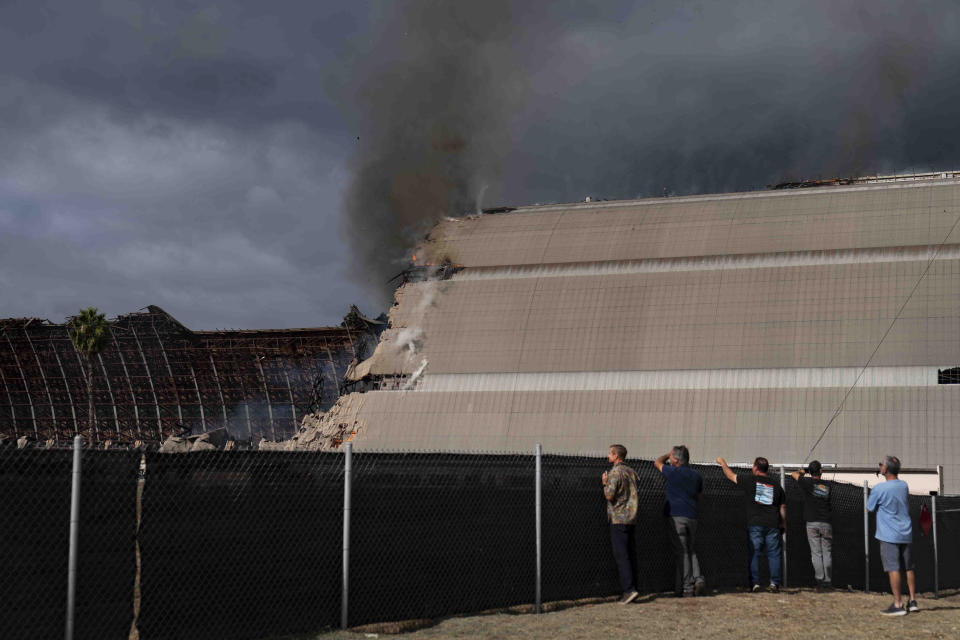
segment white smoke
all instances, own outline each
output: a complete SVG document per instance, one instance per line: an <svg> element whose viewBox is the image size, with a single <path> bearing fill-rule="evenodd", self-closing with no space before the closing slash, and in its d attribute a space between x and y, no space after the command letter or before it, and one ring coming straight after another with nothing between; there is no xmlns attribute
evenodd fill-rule
<svg viewBox="0 0 960 640"><path fill-rule="evenodd" d="M437 293L437 282L432 281L417 283L416 288L420 296L410 311L404 327L400 328L394 340L397 351L405 354L408 360L417 355L422 347L424 336L424 332L421 326L427 310L433 303Z"/></svg>
<svg viewBox="0 0 960 640"><path fill-rule="evenodd" d="M416 321L420 321L427 310L433 303L437 293L437 281L430 280L424 283L419 287L421 290L421 298L411 311L412 318Z"/></svg>
<svg viewBox="0 0 960 640"><path fill-rule="evenodd" d="M418 353L422 343L423 331L418 327L404 327L396 334L395 343L398 351L406 354L407 358L411 358Z"/></svg>
<svg viewBox="0 0 960 640"><path fill-rule="evenodd" d="M405 383L401 389L402 390L410 390L414 388L422 375L425 371L428 365L428 360L424 358L419 366Z"/></svg>

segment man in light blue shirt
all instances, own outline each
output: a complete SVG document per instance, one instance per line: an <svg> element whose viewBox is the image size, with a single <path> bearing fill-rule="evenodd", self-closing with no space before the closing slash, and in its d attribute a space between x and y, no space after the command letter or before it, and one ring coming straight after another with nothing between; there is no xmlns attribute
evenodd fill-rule
<svg viewBox="0 0 960 640"><path fill-rule="evenodd" d="M875 536L880 543L883 568L887 572L894 597L894 603L881 613L885 615L898 616L906 615L908 610L914 612L919 610L915 596L915 573L911 550L912 528L908 507L909 490L907 483L897 478L901 464L899 459L893 456L888 456L880 464L879 472L886 480L874 487L869 496L866 507L870 512L876 512L876 532ZM909 600L905 608L902 602L900 573L901 569L906 571L909 594Z"/></svg>

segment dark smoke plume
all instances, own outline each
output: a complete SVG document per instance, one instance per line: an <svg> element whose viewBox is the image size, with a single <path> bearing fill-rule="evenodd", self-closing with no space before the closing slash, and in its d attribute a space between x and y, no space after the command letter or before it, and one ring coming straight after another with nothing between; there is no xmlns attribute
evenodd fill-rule
<svg viewBox="0 0 960 640"><path fill-rule="evenodd" d="M378 42L352 71L362 79L351 96L360 138L343 218L361 279L387 299L386 279L400 271L416 239L439 216L470 213L482 206L696 193L757 189L779 181L960 167L960 120L955 117L960 91L955 70L960 62L960 9L949 3L728 2L440 2L422 0L396 4L380 21Z"/></svg>
<svg viewBox="0 0 960 640"><path fill-rule="evenodd" d="M358 142L359 151L345 200L345 231L354 251L355 273L387 302L386 280L403 269L410 257L409 248L439 217L476 212L485 184L499 180L503 156L494 149L503 144L503 127L516 75L508 67L502 53L509 49L512 10L509 2L455 3L423 1L402 4L383 20L384 28L356 98L364 118Z"/></svg>

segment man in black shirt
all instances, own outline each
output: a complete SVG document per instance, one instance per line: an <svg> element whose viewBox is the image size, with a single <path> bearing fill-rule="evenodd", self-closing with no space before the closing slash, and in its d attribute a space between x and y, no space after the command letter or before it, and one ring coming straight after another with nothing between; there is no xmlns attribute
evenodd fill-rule
<svg viewBox="0 0 960 640"><path fill-rule="evenodd" d="M751 551L750 569L754 592L760 591L759 576L759 557L765 548L768 561L771 583L767 589L772 592L778 592L781 580L781 529L785 527L786 519L785 495L780 485L767 476L769 464L766 458L760 457L755 459L751 476L744 475L738 476L729 467L721 456L716 459L726 477L744 491L747 507L747 520Z"/></svg>
<svg viewBox="0 0 960 640"><path fill-rule="evenodd" d="M808 466L806 471L795 471L791 474L797 482L803 494L804 504L804 519L806 523L807 536L818 590L830 587L832 583L832 559L831 555L832 539L831 506L832 482L821 480L822 468L820 461L813 460Z"/></svg>

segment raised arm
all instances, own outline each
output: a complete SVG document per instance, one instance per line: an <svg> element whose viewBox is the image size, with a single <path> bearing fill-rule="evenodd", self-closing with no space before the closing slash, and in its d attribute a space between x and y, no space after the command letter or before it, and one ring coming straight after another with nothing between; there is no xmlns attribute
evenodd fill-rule
<svg viewBox="0 0 960 640"><path fill-rule="evenodd" d="M717 457L716 460L717 464L719 464L725 476L733 483L737 483L737 475L730 469L723 457Z"/></svg>
<svg viewBox="0 0 960 640"><path fill-rule="evenodd" d="M791 475L795 481L799 481L800 477L804 474L802 470L792 471Z"/></svg>
<svg viewBox="0 0 960 640"><path fill-rule="evenodd" d="M662 455L654 460L654 465L658 472L662 471L663 466L669 458L672 452L667 453Z"/></svg>

